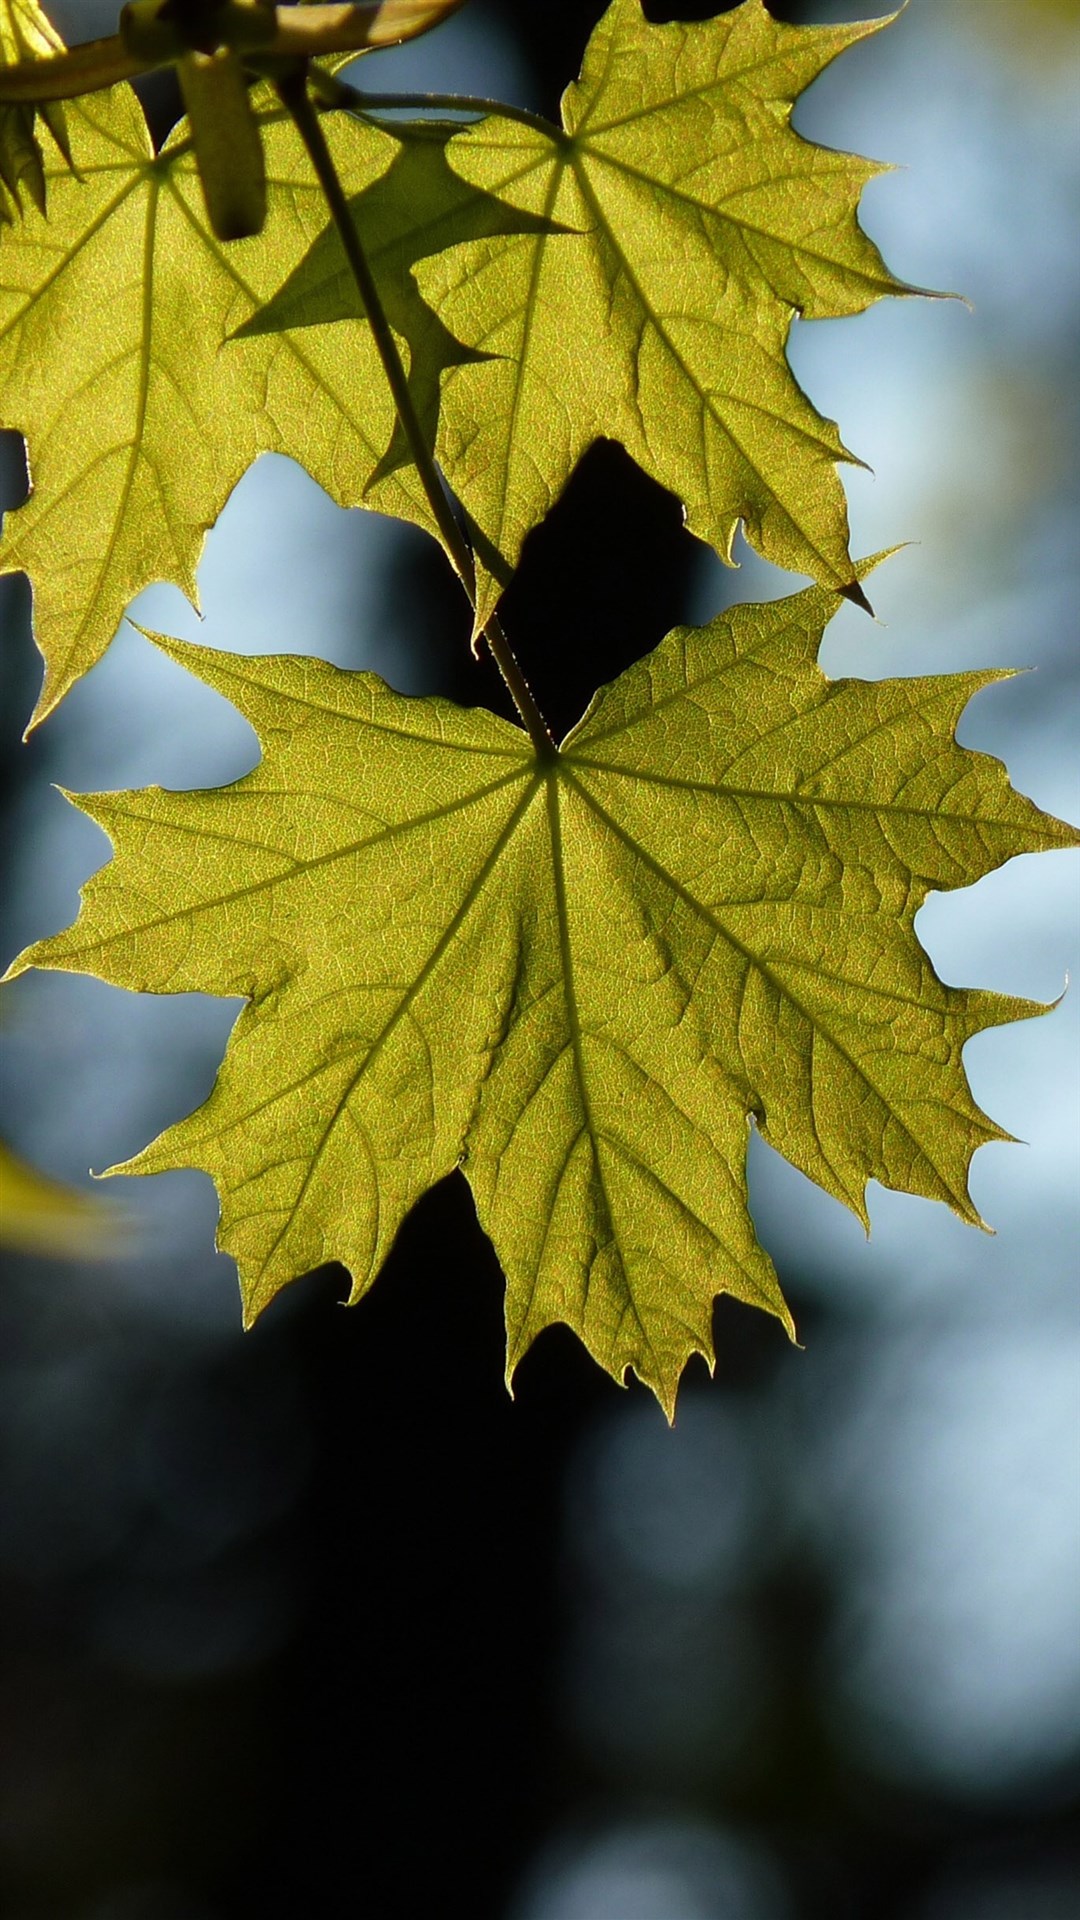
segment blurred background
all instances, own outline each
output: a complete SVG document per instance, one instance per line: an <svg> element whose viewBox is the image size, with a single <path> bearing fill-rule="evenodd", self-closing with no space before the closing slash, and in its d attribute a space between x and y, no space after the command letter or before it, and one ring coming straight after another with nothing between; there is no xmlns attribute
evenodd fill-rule
<svg viewBox="0 0 1080 1920"><path fill-rule="evenodd" d="M297 1283L243 1336L232 1265L212 1252L215 1198L200 1175L112 1184L129 1220L127 1247L90 1265L8 1256L0 1302L0 1876L9 1920L229 1920L336 1914L402 1920L454 1911L485 1920L1055 1920L1080 1912L1080 1329L1077 1317L1077 993L1047 1019L978 1037L966 1054L977 1098L1026 1145L983 1148L972 1189L998 1237L980 1236L931 1204L872 1190L873 1237L754 1139L750 1164L754 1212L796 1312L805 1352L749 1310L719 1304L716 1380L691 1367L673 1434L642 1388L616 1389L563 1330L546 1332L504 1394L500 1272L456 1178L418 1206L372 1295L345 1315L340 1268ZM1009 663L1039 670L978 696L961 737L1008 760L1016 784L1046 808L1077 818L1077 203L1080 9L1072 0L913 0L895 29L846 55L796 111L803 132L901 165L867 192L863 218L898 274L972 302L893 303L855 321L796 326L791 356L801 381L877 474L849 474L854 552L912 541L873 582L879 625L846 608L826 638L825 669L876 676ZM242 482L205 547L201 623L175 590L151 589L136 605L144 623L235 651L304 651L473 702L498 695L467 655L464 607L438 553L411 530L335 508L296 466L266 458ZM18 743L39 680L24 580L0 581L2 961L69 920L106 843L52 788L215 784L253 764L254 739L234 713L127 629L28 747ZM594 690L683 621L794 586L751 555L731 574L682 530L678 507L607 443L593 449L529 547L505 617L548 713L569 725ZM42 974L2 990L0 1133L50 1175L82 1184L205 1097L236 1003L133 997L87 980ZM919 930L944 978L1053 1000L1078 961L1076 856L1019 860L971 890L927 902ZM367 68L373 86L487 92L552 113L598 13L597 0L477 0L440 32ZM111 28L115 6L51 0L69 41ZM0 504L17 505L25 481L20 442L0 438ZM798 22L872 16L861 0L773 6ZM649 4L654 19L716 10Z"/></svg>

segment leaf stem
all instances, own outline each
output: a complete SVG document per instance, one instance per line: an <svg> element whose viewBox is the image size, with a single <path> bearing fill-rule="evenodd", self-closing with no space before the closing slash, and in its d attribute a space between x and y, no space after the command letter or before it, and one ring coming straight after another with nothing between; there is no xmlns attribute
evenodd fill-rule
<svg viewBox="0 0 1080 1920"><path fill-rule="evenodd" d="M368 92L318 70L312 70L312 83L325 105L366 112L374 110L455 111L495 116L516 121L558 142L566 137L561 128L541 115L495 99L479 96L433 93Z"/></svg>
<svg viewBox="0 0 1080 1920"><path fill-rule="evenodd" d="M338 4L285 5L271 9L233 6L219 13L215 26L224 43L243 53L250 51L281 60L344 52L348 53L401 44L434 27L463 5L463 0L338 0ZM163 8L149 21L122 16L119 34L13 62L0 61L0 102L29 104L74 98L113 86L174 62L197 45L169 15L181 12L180 7Z"/></svg>
<svg viewBox="0 0 1080 1920"><path fill-rule="evenodd" d="M407 376L381 297L316 111L307 91L307 72L301 68L275 79L276 89L302 139L324 195L360 297L424 493L448 553L474 610L477 596L474 557L460 526L414 404ZM540 758L548 760L557 749L497 616L491 615L483 631L486 642Z"/></svg>

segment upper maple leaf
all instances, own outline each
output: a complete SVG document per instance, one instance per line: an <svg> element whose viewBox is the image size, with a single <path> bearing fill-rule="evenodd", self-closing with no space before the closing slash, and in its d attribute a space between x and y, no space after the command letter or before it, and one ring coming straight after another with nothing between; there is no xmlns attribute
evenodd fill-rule
<svg viewBox="0 0 1080 1920"><path fill-rule="evenodd" d="M528 115L491 115L450 139L445 160L484 203L484 220L463 196L445 203L460 219L412 261L416 284L458 349L429 364L443 385L436 447L446 475L470 517L483 569L476 624L482 626L518 559L523 539L554 503L581 453L600 435L619 439L648 472L683 499L691 529L729 559L737 522L766 558L860 598L836 462L849 459L834 425L817 413L792 376L785 350L792 319L856 315L883 295L915 292L892 275L857 220L861 191L883 166L805 142L789 125L794 100L841 51L889 22L804 29L779 22L756 0L706 23L651 25L635 0L614 0L591 37L580 79L565 92L561 129ZM249 332L343 321L360 311L340 241L328 226L282 291L247 326ZM522 230L494 229L489 208L501 201ZM368 211L354 207L362 237Z"/></svg>
<svg viewBox="0 0 1080 1920"><path fill-rule="evenodd" d="M461 131L447 148L447 160L469 183L572 232L480 241L420 263L420 289L458 339L499 358L452 368L445 377L438 452L481 537L513 564L524 537L552 505L579 456L598 435L619 439L644 469L683 500L690 528L727 558L739 518L751 543L771 561L860 597L848 549L846 509L835 463L849 458L833 424L819 415L795 382L784 351L793 315L821 318L859 313L883 295L913 292L891 275L856 219L861 190L884 167L804 141L789 125L793 101L839 53L889 22L823 27L789 27L752 0L706 23L652 25L634 0L614 0L591 37L579 81L564 94L562 129L495 115Z"/></svg>
<svg viewBox="0 0 1080 1920"><path fill-rule="evenodd" d="M170 580L195 599L195 570L205 533L246 468L264 450L289 451L343 504L355 504L391 438L395 413L366 330L328 356L326 342L256 341L222 352L224 336L266 298L305 248L322 215L322 200L294 130L265 100L261 118L270 176L278 185L264 233L228 248L214 238L207 221L194 155L182 127L155 158L139 101L126 84L72 105L68 116L77 175L49 166L49 221L28 214L18 234L0 242L0 420L26 435L33 486L30 498L6 525L0 571L28 571L35 588L35 635L47 667L36 716L40 720L105 650L133 596L153 580ZM390 135L351 130L337 161L356 189L389 167L397 147ZM429 525L423 495L394 479L394 509Z"/></svg>
<svg viewBox="0 0 1080 1920"><path fill-rule="evenodd" d="M437 531L423 489L399 445L393 403L368 327L248 337L245 323L291 275L321 227L325 205L296 131L265 89L255 96L270 188L268 220L261 235L225 246L210 231L191 142L183 124L155 158L139 101L126 84L72 105L69 117L77 176L51 163L49 221L33 215L0 246L0 420L27 436L33 485L31 498L10 518L0 556L0 571L26 570L35 586L35 634L47 668L35 719L42 719L106 648L131 598L152 581L169 579L195 600L195 571L205 534L251 461L267 450L292 455L341 505L366 505ZM425 128L403 149L393 133L332 115L326 130L345 187L363 210L373 269L408 362L421 416L433 435L439 370L449 355L472 360L420 301L408 267L427 247L444 245L454 209L468 203L457 232L517 230L537 223L467 187L444 164L445 129Z"/></svg>
<svg viewBox="0 0 1080 1920"><path fill-rule="evenodd" d="M745 1161L749 1119L793 1163L864 1217L867 1180L945 1201L972 1221L968 1163L981 1142L1007 1137L974 1104L960 1055L974 1031L1046 1010L1028 1001L943 985L913 932L926 892L965 886L1018 852L1080 844L1080 836L1011 790L999 762L958 746L953 729L969 697L1001 672L878 682L828 681L816 666L817 643L838 596L815 587L781 603L740 607L702 629L680 629L601 693L558 752L539 758L521 731L486 712L397 695L374 677L288 657L242 660L166 640L157 643L233 701L259 733L265 757L253 772L221 791L108 794L77 802L113 837L116 859L89 883L78 923L16 963L84 971L132 989L247 995L212 1096L121 1172L195 1165L212 1174L222 1199L220 1244L236 1257L249 1318L292 1278L331 1258L351 1269L354 1300L371 1284L410 1205L434 1180L462 1165L507 1276L508 1370L547 1323L566 1321L616 1378L632 1367L670 1409L688 1355L710 1355L713 1297L727 1291L791 1322L747 1209Z"/></svg>

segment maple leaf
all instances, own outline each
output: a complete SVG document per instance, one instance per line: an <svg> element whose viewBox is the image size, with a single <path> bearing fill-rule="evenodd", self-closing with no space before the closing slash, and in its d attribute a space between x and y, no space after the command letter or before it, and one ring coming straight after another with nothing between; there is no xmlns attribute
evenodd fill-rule
<svg viewBox="0 0 1080 1920"><path fill-rule="evenodd" d="M164 639L156 643L235 703L261 737L264 758L253 772L223 790L102 795L76 801L113 839L116 859L89 883L75 927L30 949L17 964L78 970L133 989L247 996L210 1099L118 1172L202 1167L221 1193L220 1245L236 1257L248 1320L294 1277L333 1258L350 1268L354 1301L370 1286L410 1205L437 1179L461 1165L507 1277L508 1375L542 1327L565 1321L616 1379L632 1368L671 1412L681 1369L694 1351L712 1359L711 1304L724 1291L791 1321L747 1210L745 1164L749 1119L793 1163L864 1218L867 1180L938 1199L975 1222L966 1176L977 1146L1007 1137L973 1102L961 1060L964 1042L979 1029L1046 1011L1030 1001L943 985L916 938L913 918L929 890L966 886L1018 852L1080 844L1080 835L1011 790L1001 763L958 746L953 731L967 700L1001 671L880 682L828 681L815 664L819 639L839 596L817 586L771 606L740 606L702 629L680 628L600 694L559 751L540 757L522 732L489 712L395 694L377 679L303 658L238 659Z"/></svg>
<svg viewBox="0 0 1080 1920"><path fill-rule="evenodd" d="M203 539L235 484L260 452L277 451L297 458L341 506L364 504L436 530L414 468L385 458L396 434L393 404L368 327L243 339L223 347L294 269L323 225L325 205L297 134L265 88L256 98L270 186L268 222L260 236L223 246L209 230L194 155L183 125L155 157L137 98L126 85L75 104L69 117L77 176L49 167L50 220L32 217L0 247L0 418L26 435L33 481L32 497L11 518L0 553L0 570L29 572L35 587L35 633L47 670L34 721L42 719L106 648L130 599L153 580L173 581L195 602L195 572ZM333 115L326 131L346 188L358 194L391 168L400 145L390 133ZM399 252L390 244L373 262L396 312ZM520 216L501 210L502 224L521 225Z"/></svg>
<svg viewBox="0 0 1080 1920"><path fill-rule="evenodd" d="M36 114L40 114L65 161L71 160L64 107L57 101L34 106L0 102L0 221L9 222L22 210L22 191L25 186L40 214L46 210L46 184L44 164L36 133ZM35 0L0 0L0 65L10 65L62 51L65 45Z"/></svg>
<svg viewBox="0 0 1080 1920"><path fill-rule="evenodd" d="M495 115L461 131L447 148L448 162L469 182L573 233L478 242L424 263L416 272L421 290L457 339L499 358L449 369L445 378L438 453L451 483L476 524L492 579L500 572L484 543L515 564L524 537L554 503L581 453L600 435L618 439L648 473L683 500L690 529L728 558L739 518L751 543L770 561L862 598L849 555L846 508L835 462L850 460L833 423L820 416L795 382L785 355L791 320L856 314L884 295L916 292L894 278L857 222L859 194L883 166L805 142L789 125L793 101L839 53L889 22L809 28L785 25L754 0L705 23L652 25L634 0L614 0L591 37L579 81L564 94L562 130ZM496 590L489 580L477 614L481 625Z"/></svg>

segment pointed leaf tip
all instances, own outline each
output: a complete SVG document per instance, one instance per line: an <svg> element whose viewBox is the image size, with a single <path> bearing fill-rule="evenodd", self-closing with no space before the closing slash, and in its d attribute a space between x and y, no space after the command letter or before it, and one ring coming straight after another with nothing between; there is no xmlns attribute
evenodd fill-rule
<svg viewBox="0 0 1080 1920"><path fill-rule="evenodd" d="M858 579L854 579L839 588L840 595L868 614L871 618L875 618L874 608Z"/></svg>

